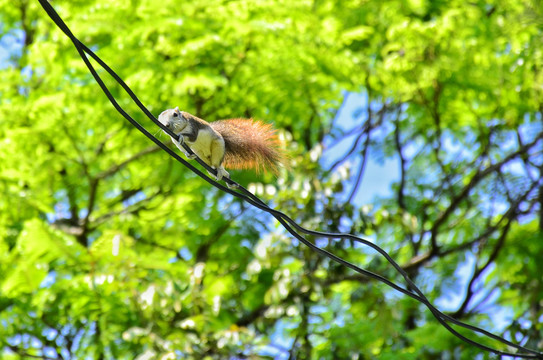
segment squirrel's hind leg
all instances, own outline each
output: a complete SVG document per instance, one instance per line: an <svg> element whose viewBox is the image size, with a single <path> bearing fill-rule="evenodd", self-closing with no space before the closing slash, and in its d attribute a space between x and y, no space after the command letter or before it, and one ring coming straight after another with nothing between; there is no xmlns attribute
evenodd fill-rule
<svg viewBox="0 0 543 360"><path fill-rule="evenodd" d="M216 171L216 175L208 171L208 174L216 178L214 179L218 181L219 181L223 178L230 178L230 176L228 172L221 166L217 167L213 167Z"/></svg>
<svg viewBox="0 0 543 360"><path fill-rule="evenodd" d="M218 138L213 140L211 144L211 149L210 158L211 166L216 169L217 173L216 178L217 181L221 180L223 177L230 178L229 173L223 168L222 163L224 158L225 150L224 140L222 138Z"/></svg>
<svg viewBox="0 0 543 360"><path fill-rule="evenodd" d="M229 179L230 177L229 173L223 168L225 167L219 166L214 168L217 172L216 179L218 181L222 179L224 177Z"/></svg>

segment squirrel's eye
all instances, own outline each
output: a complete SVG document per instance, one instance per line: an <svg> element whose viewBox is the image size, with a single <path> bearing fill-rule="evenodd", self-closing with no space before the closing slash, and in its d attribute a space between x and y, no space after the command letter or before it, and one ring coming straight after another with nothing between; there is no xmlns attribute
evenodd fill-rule
<svg viewBox="0 0 543 360"><path fill-rule="evenodd" d="M178 117L178 113L175 113L174 111L173 116L174 117Z"/></svg>

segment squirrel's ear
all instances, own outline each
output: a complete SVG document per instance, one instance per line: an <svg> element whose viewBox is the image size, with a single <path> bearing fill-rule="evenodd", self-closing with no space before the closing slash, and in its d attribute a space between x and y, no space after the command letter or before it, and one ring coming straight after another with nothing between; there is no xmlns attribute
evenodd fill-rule
<svg viewBox="0 0 543 360"><path fill-rule="evenodd" d="M179 112L179 110L180 112L179 107L175 107L174 111Z"/></svg>

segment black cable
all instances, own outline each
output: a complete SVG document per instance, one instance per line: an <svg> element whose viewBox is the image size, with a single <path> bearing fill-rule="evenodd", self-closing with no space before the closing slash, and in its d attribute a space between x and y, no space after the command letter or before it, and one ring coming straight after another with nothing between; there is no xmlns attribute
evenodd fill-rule
<svg viewBox="0 0 543 360"><path fill-rule="evenodd" d="M148 110L120 77L91 50L77 39L56 12L46 0L39 0L40 4L55 23L70 39L93 76L116 110L141 132L178 161L212 185L236 197L246 201L252 205L274 216L285 228L289 232L301 242L318 253L329 258L362 274L382 282L396 290L424 304L432 313L435 318L451 333L469 344L499 355L527 358L543 359L543 354L516 344L482 329L466 324L443 313L434 307L401 267L382 249L369 241L350 234L338 234L309 230L304 228L282 212L270 208L262 201L246 189L230 179L224 179L228 185L238 187L244 194L233 191L208 177L185 160L152 135L141 125L129 116L116 101L90 62L85 53L89 55L115 79L144 113L157 125L169 135L178 138L175 134L160 123ZM301 232L320 237L349 239L369 246L386 258L389 263L401 274L414 293L401 287L380 275L370 272L342 259L331 253L314 245L295 231L289 224ZM519 350L531 353L532 355L503 352L486 346L469 339L455 331L446 321L449 321L457 325L482 334ZM195 159L211 173L216 174L215 170L198 158ZM184 144L183 145L187 152L192 153L191 149Z"/></svg>

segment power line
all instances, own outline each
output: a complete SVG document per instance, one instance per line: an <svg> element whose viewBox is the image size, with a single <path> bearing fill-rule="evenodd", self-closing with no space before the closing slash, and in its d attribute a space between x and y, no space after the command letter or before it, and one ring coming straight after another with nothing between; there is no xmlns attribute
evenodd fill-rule
<svg viewBox="0 0 543 360"><path fill-rule="evenodd" d="M146 116L170 136L177 138L178 136L159 122L141 102L133 92L119 76L89 48L78 40L47 0L38 0L48 15L55 23L72 41L80 56L108 99L119 113L148 138L174 158L210 184L231 195L243 200L275 217L291 235L316 252L359 273L384 283L390 287L424 304L441 325L454 335L466 342L483 350L503 356L508 356L529 359L543 359L543 353L512 343L506 339L474 326L464 323L441 312L430 302L402 268L390 256L387 252L368 240L349 234L332 233L309 230L299 225L292 219L282 212L271 208L256 196L233 180L224 178L228 185L236 187L241 192L236 192L212 179L185 160L155 137L129 115L124 110L117 102L88 59L87 54L106 70L128 94ZM318 247L302 236L297 231L310 235L334 239L347 239L361 243L372 248L385 258L402 276L408 285L408 290L380 275L361 268L325 250ZM470 339L454 330L447 322L481 334L528 354L505 352L492 348ZM217 172L200 159L196 157L196 161L212 174ZM192 150L185 144L183 146L188 153L193 154Z"/></svg>

